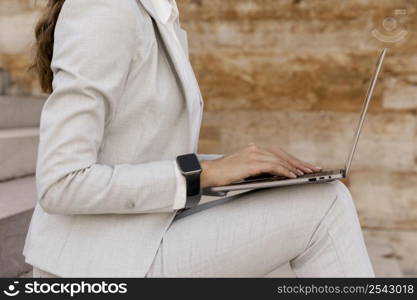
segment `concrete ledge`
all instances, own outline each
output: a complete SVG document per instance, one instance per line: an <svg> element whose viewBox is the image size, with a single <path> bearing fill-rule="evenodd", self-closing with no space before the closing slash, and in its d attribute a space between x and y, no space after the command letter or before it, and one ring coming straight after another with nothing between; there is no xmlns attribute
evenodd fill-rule
<svg viewBox="0 0 417 300"><path fill-rule="evenodd" d="M24 128L25 127L38 127L39 125L42 108L46 98L30 97L4 96L0 96L0 129Z"/></svg>
<svg viewBox="0 0 417 300"><path fill-rule="evenodd" d="M32 266L26 263L25 264L25 259L22 253L27 232L33 211L32 210L4 219L0 219L0 277L16 277L31 270Z"/></svg>
<svg viewBox="0 0 417 300"><path fill-rule="evenodd" d="M37 201L36 188L35 177L33 176L23 178L0 183L0 221L5 219L19 214L30 210L34 208Z"/></svg>
<svg viewBox="0 0 417 300"><path fill-rule="evenodd" d="M35 177L27 177L21 179L0 183L0 277L15 277L31 270L31 266L25 263L22 252L28 228L36 201Z"/></svg>
<svg viewBox="0 0 417 300"><path fill-rule="evenodd" d="M38 139L39 132L38 128L23 128L19 129L14 129L0 130L0 182L11 179L34 174L35 173L37 156L38 143Z"/></svg>

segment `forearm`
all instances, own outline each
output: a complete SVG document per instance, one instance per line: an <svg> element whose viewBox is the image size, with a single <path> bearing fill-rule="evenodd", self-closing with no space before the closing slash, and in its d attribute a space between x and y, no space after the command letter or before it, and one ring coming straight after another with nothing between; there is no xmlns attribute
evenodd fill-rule
<svg viewBox="0 0 417 300"><path fill-rule="evenodd" d="M175 172L172 161L161 161L136 165L121 165L111 166L95 164L89 167L72 172L58 180L53 180L52 175L43 174L38 178L39 200L40 204L47 213L70 215L75 214L132 214L156 212L173 212L173 196L175 192L176 181Z"/></svg>

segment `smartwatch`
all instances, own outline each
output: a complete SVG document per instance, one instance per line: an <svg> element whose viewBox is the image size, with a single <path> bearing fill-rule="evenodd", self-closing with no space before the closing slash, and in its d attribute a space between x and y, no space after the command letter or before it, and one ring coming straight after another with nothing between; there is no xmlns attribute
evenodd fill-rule
<svg viewBox="0 0 417 300"><path fill-rule="evenodd" d="M185 208L190 208L198 205L201 198L200 176L202 169L196 154L192 153L191 154L187 154L179 156L176 159L177 164L182 174L185 178L186 182L187 197L186 201Z"/></svg>

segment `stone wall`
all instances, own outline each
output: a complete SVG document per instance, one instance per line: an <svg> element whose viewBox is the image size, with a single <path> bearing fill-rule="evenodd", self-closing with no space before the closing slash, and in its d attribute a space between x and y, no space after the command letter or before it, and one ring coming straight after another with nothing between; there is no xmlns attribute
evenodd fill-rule
<svg viewBox="0 0 417 300"><path fill-rule="evenodd" d="M182 14L183 27L188 31L191 57L205 100L205 113L200 143L200 152L226 153L252 142L279 146L303 158L325 166L341 166L346 158L365 91L379 51L384 46L390 47L382 78L379 83L354 164L352 176L347 183L354 195L363 225L367 228L405 231L417 229L417 58L416 19L417 1L410 0L177 0ZM30 61L33 26L45 0L0 0L0 67L10 71L12 83L7 90L8 94L39 94L40 90L32 73L27 71ZM398 38L397 43L383 43L382 40L393 40ZM377 40L374 29L379 31ZM407 33L404 38L401 30Z"/></svg>
<svg viewBox="0 0 417 300"><path fill-rule="evenodd" d="M407 230L417 229L417 59L416 18L417 2L400 0L180 0L183 26L188 30L191 56L205 99L205 116L199 149L209 152L229 152L252 141L264 144L280 146L303 158L325 166L339 166L345 161L366 89L380 49L385 46L390 47L382 77L379 83L353 167L353 172L348 182L355 199L364 227L372 229Z"/></svg>
<svg viewBox="0 0 417 300"><path fill-rule="evenodd" d="M29 71L31 60L31 55L33 51L33 28L41 12L42 7L46 0L0 0L0 68L5 68L11 73L12 83L7 89L6 93L15 95L40 94L40 89L35 78L33 73Z"/></svg>

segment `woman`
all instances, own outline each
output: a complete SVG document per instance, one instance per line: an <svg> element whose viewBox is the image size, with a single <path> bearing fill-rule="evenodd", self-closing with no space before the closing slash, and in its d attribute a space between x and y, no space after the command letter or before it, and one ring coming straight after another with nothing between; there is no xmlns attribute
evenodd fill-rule
<svg viewBox="0 0 417 300"><path fill-rule="evenodd" d="M184 207L196 207L201 187L222 185L265 172L293 177L321 169L296 159L279 149L263 148L252 144L230 155L190 155L186 157L194 168L191 178L183 154L196 153L203 105L199 89L187 57L186 34L179 26L177 8L174 0L51 0L37 28L37 56L35 62L44 90L51 93L42 111L37 177L39 203L35 210L24 250L27 262L34 266L34 276L94 277L237 276L263 276L289 262L297 276L374 276L371 267L352 200L348 190L339 182L300 187L252 191L184 211ZM196 176L199 166L192 158L200 160L202 173Z"/></svg>

